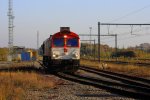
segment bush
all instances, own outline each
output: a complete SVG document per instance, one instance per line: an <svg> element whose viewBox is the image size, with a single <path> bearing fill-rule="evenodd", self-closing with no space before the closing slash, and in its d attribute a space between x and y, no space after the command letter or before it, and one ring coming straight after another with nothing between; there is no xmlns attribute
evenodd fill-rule
<svg viewBox="0 0 150 100"><path fill-rule="evenodd" d="M8 50L7 48L0 48L0 61L6 61L7 60Z"/></svg>
<svg viewBox="0 0 150 100"><path fill-rule="evenodd" d="M111 55L111 57L136 57L136 53L133 51L120 51L118 52L113 52Z"/></svg>

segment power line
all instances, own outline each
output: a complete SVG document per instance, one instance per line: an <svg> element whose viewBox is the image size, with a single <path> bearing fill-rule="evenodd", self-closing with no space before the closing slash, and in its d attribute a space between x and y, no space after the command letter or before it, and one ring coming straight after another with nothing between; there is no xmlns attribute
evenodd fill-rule
<svg viewBox="0 0 150 100"><path fill-rule="evenodd" d="M133 33L133 26L150 26L150 24L130 24L118 23L102 23L100 25L104 26L102 25L107 26L109 25L114 26L132 26L131 32L129 32L133 35L135 35L131 33ZM136 29L136 31L137 31L137 30Z"/></svg>
<svg viewBox="0 0 150 100"><path fill-rule="evenodd" d="M113 22L127 17L128 16L130 16L139 12L145 9L150 7L150 5L146 5L148 6L145 6L141 8L134 11L130 12L127 14L115 19L109 22Z"/></svg>
<svg viewBox="0 0 150 100"><path fill-rule="evenodd" d="M39 31L37 31L37 51L39 48Z"/></svg>
<svg viewBox="0 0 150 100"><path fill-rule="evenodd" d="M150 27L143 27L143 29L141 28L142 29L138 28L137 28L133 30L132 29L132 34L133 33L137 32L135 33L142 31L146 30L150 30ZM124 32L122 33L118 32L121 33L117 35L127 35L131 33L131 32ZM135 34L135 35L136 35L137 34ZM110 38L111 38L111 37L110 36ZM109 39L109 38L108 37L108 39Z"/></svg>
<svg viewBox="0 0 150 100"><path fill-rule="evenodd" d="M137 34L139 35L135 34L135 35L131 37L127 37L119 39L119 41L126 40L126 39L130 39L143 36L146 35L150 35L150 34L146 33L148 34ZM142 29L138 29L140 28L135 29L134 31L132 30L132 34L134 32L138 32L148 30L150 29L150 27L145 27ZM107 39L108 40L109 39L109 41L107 41L104 43L108 42L106 43L110 42L115 41L111 39L111 41L110 38L112 37L108 37L108 38L105 38L101 40L106 40ZM124 35L127 35L127 33L131 33L131 32L125 32L117 35L122 35L120 36ZM146 24L144 25L148 25L150 24ZM110 24L113 25L115 24ZM104 25L105 25L105 24L104 23ZM121 23L121 25L122 25L122 24ZM126 24L125 23L125 25L126 25ZM129 23L129 25L130 25L130 24ZM138 23L138 25L139 25L139 24ZM105 41L103 41L103 42L104 42Z"/></svg>
<svg viewBox="0 0 150 100"><path fill-rule="evenodd" d="M147 33L147 34L143 34L143 35L135 35L131 37L121 38L121 39L119 39L119 41L122 41L127 39L132 39L132 38L141 37L141 36L150 35L150 34ZM108 43L108 42L111 42L115 40L105 41L105 43L107 42ZM103 39L104 40L104 39ZM103 42L104 42L104 41Z"/></svg>

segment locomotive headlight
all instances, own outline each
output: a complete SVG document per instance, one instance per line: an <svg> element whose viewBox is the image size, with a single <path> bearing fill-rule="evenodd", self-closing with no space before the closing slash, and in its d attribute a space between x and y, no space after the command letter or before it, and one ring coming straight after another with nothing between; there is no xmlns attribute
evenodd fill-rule
<svg viewBox="0 0 150 100"><path fill-rule="evenodd" d="M78 54L76 52L75 57L78 58Z"/></svg>
<svg viewBox="0 0 150 100"><path fill-rule="evenodd" d="M76 52L74 52L73 55L76 59L77 58L79 57L79 54Z"/></svg>
<svg viewBox="0 0 150 100"><path fill-rule="evenodd" d="M59 52L53 52L52 56L54 57L52 58L55 58L59 56Z"/></svg>
<svg viewBox="0 0 150 100"><path fill-rule="evenodd" d="M64 38L67 38L67 35L64 35Z"/></svg>
<svg viewBox="0 0 150 100"><path fill-rule="evenodd" d="M54 53L53 55L54 59L56 56Z"/></svg>

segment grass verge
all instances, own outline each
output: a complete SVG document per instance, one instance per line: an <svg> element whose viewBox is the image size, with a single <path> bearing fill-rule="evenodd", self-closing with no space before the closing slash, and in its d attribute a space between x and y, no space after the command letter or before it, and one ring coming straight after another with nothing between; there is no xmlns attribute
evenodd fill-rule
<svg viewBox="0 0 150 100"><path fill-rule="evenodd" d="M97 61L83 60L80 61L81 65L87 66L99 69L107 70L116 72L123 73L139 77L150 78L150 67L146 67L140 66L131 65L123 64L125 65L121 64L106 63L101 63L101 64Z"/></svg>
<svg viewBox="0 0 150 100"><path fill-rule="evenodd" d="M56 84L53 80L53 79L50 78L50 79L34 72L21 72L17 71L19 72L0 72L0 100L20 100L24 99L26 95L26 91L29 89L38 89L51 88L55 87L55 83Z"/></svg>

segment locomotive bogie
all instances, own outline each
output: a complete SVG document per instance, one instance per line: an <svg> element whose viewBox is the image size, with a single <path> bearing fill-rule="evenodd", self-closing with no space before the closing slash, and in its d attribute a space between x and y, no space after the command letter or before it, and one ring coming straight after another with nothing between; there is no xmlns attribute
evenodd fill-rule
<svg viewBox="0 0 150 100"><path fill-rule="evenodd" d="M69 71L73 72L78 70L80 64L80 60L79 59L77 60L71 60L57 59L53 59L53 60L48 57L45 57L45 61L43 58L44 66L45 64L46 68L52 71L58 71L71 72Z"/></svg>

